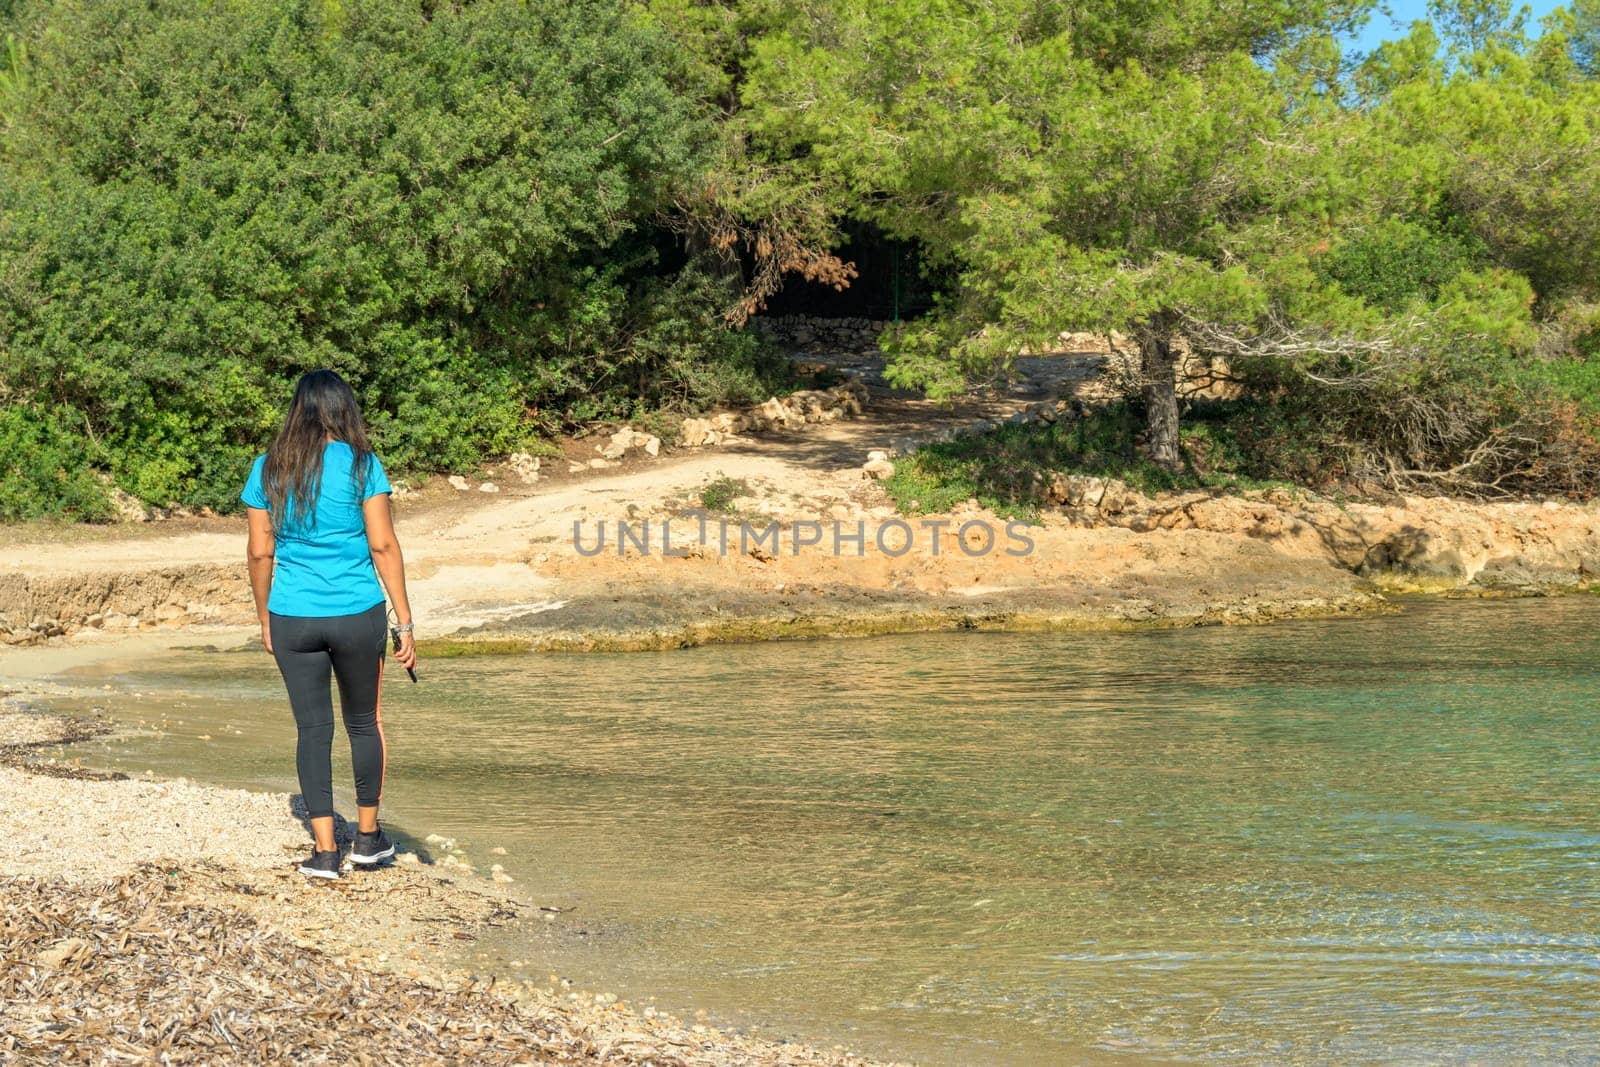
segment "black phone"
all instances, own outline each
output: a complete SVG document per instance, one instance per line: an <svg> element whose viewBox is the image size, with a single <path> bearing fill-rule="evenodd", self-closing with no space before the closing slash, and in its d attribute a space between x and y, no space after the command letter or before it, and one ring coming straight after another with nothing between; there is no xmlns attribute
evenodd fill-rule
<svg viewBox="0 0 1600 1067"><path fill-rule="evenodd" d="M399 629L391 628L391 632L393 643L393 651L398 652L401 647L401 638ZM406 669L411 681L415 684L418 680L414 670L408 667Z"/></svg>

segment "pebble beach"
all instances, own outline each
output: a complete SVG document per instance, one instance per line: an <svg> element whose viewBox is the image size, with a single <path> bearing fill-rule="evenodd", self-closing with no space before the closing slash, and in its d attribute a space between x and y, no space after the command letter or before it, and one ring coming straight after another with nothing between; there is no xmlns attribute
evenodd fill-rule
<svg viewBox="0 0 1600 1067"><path fill-rule="evenodd" d="M87 1064L258 1062L407 1064L428 1063L601 1063L625 1065L863 1065L870 1062L849 1052L754 1039L577 988L574 979L551 975L544 985L450 966L449 949L493 937L497 927L540 919L540 906L500 882L412 851L388 868L354 872L334 884L313 884L295 871L309 838L288 795L213 788L183 781L133 779L54 760L51 748L108 730L106 724L51 716L11 694L0 703L0 1061Z"/></svg>

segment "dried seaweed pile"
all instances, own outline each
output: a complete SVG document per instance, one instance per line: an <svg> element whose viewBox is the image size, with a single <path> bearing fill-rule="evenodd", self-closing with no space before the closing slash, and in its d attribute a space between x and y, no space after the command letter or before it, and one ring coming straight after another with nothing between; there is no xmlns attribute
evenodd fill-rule
<svg viewBox="0 0 1600 1067"><path fill-rule="evenodd" d="M87 770L77 765L77 759L68 763L44 762L35 758L37 751L44 748L77 743L110 733L111 726L104 722L43 716L13 708L0 706L0 765L24 768L31 773L50 777L95 780L125 780L127 776L118 772Z"/></svg>
<svg viewBox="0 0 1600 1067"><path fill-rule="evenodd" d="M559 1009L530 1010L478 985L454 990L404 977L373 972L312 949L299 947L240 912L195 902L166 871L149 865L100 887L66 886L22 878L0 878L0 1061L67 1063L351 1062L361 1064L473 1063L747 1064L833 1060L832 1055L803 1052L792 1061L778 1047L687 1041L678 1033L630 1033L568 1015ZM353 921L383 921L357 911Z"/></svg>

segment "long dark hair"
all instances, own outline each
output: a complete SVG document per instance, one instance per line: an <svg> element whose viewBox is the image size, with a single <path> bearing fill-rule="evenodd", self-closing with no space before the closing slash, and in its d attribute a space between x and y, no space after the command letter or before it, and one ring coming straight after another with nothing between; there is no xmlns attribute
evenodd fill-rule
<svg viewBox="0 0 1600 1067"><path fill-rule="evenodd" d="M314 524L326 444L331 440L345 442L355 454L351 477L358 488L364 485L372 452L355 395L348 383L334 371L325 369L308 372L298 380L284 423L269 447L261 476L274 527L281 530L288 515L290 499L296 524L303 526Z"/></svg>

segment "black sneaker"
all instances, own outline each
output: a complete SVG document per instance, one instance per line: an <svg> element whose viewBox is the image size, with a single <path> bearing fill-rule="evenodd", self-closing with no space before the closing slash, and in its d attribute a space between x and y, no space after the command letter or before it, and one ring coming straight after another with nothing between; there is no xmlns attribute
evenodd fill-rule
<svg viewBox="0 0 1600 1067"><path fill-rule="evenodd" d="M306 876L329 879L339 879L341 875L341 865L340 854L337 848L330 851L313 851L311 855L299 868L299 872Z"/></svg>
<svg viewBox="0 0 1600 1067"><path fill-rule="evenodd" d="M350 862L365 865L374 865L394 856L396 849L381 827L370 833L357 831L350 855Z"/></svg>

